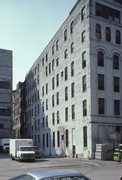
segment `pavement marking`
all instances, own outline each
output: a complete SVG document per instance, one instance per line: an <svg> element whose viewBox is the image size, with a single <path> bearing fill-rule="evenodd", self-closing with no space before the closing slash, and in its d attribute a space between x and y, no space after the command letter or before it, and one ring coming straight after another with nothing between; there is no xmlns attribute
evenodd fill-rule
<svg viewBox="0 0 122 180"><path fill-rule="evenodd" d="M103 167L102 166L96 163L88 162L82 162L84 163L97 166L99 167Z"/></svg>

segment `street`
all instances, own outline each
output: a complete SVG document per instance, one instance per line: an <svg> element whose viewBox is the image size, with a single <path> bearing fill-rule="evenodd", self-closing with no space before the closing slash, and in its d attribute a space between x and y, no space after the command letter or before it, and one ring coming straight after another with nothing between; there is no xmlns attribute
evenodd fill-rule
<svg viewBox="0 0 122 180"><path fill-rule="evenodd" d="M9 178L28 172L34 171L35 170L53 168L51 169L56 169L60 168L65 169L73 169L83 173L84 174L89 177L93 180L120 180L120 178L122 175L122 164L117 162L112 161L108 161L90 160L75 159L69 158L46 158L36 159L36 161L34 162L22 162L12 161L8 155L4 154L0 154L0 180L9 180Z"/></svg>

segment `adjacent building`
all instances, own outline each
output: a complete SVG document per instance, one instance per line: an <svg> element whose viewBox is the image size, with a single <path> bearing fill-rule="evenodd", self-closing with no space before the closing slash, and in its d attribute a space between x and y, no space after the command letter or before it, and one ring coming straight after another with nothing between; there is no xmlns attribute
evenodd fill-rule
<svg viewBox="0 0 122 180"><path fill-rule="evenodd" d="M13 125L13 129L15 132L15 138L25 138L25 91L24 84L23 82L19 82L17 85L16 90L13 91L12 101L13 113L12 123Z"/></svg>
<svg viewBox="0 0 122 180"><path fill-rule="evenodd" d="M12 136L12 123L11 125L12 119L12 51L3 49L0 49L0 138L8 138Z"/></svg>
<svg viewBox="0 0 122 180"><path fill-rule="evenodd" d="M26 93L26 137L34 139L34 143L39 146L41 151L46 155L51 156L87 157L94 158L96 144L100 143L111 142L115 145L118 143L122 143L122 2L119 0L78 0L74 7L70 12L68 17L55 35L33 65L27 74L25 79Z"/></svg>

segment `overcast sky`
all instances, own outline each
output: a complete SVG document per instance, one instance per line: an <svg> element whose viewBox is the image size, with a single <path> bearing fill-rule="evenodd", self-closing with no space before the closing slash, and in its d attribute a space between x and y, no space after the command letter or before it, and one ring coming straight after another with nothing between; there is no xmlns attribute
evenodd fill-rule
<svg viewBox="0 0 122 180"><path fill-rule="evenodd" d="M20 81L24 81L25 76L35 61L44 49L58 29L59 29L62 24L67 17L70 11L74 5L78 0L0 0L0 48L4 49L13 50L13 87L15 90L16 84Z"/></svg>

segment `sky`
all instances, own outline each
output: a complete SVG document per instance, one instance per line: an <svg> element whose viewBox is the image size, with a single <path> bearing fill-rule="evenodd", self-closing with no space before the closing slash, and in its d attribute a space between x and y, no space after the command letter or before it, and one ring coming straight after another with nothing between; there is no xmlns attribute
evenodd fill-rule
<svg viewBox="0 0 122 180"><path fill-rule="evenodd" d="M15 89L17 84L19 81L23 82L27 73L33 64L60 27L67 17L70 11L74 5L78 0L0 0L0 48L3 49L13 50L13 89Z"/></svg>

